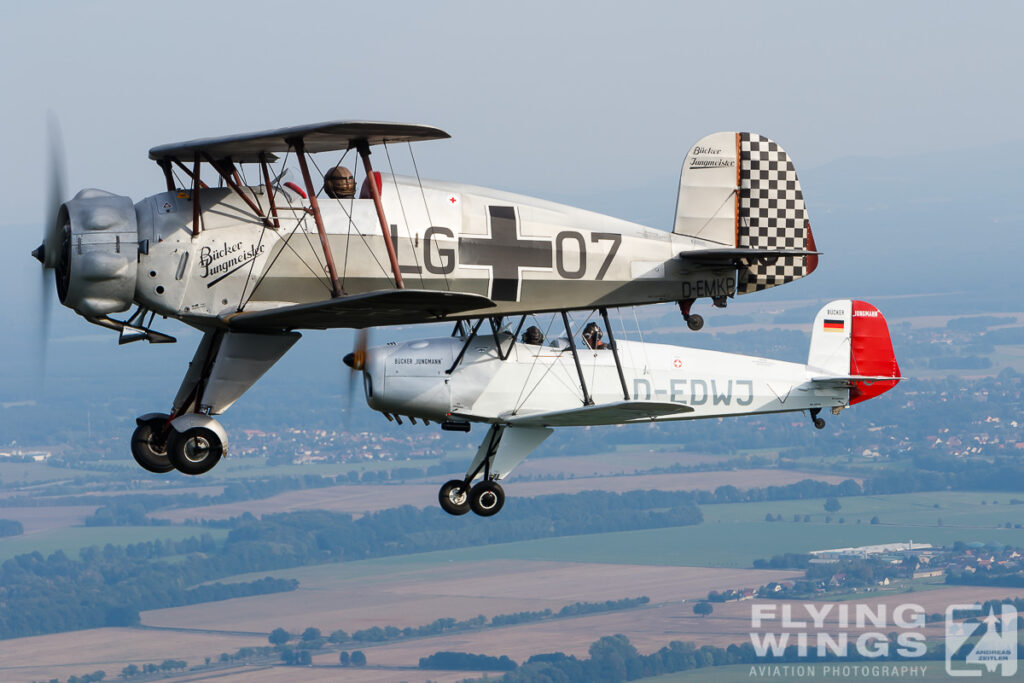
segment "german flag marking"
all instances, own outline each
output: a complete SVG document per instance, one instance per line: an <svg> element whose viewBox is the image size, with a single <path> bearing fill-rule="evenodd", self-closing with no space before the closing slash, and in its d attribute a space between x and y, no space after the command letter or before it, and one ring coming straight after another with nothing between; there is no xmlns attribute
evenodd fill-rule
<svg viewBox="0 0 1024 683"><path fill-rule="evenodd" d="M825 319L823 325L823 330L830 332L842 332L845 328L845 324L843 320L839 319Z"/></svg>

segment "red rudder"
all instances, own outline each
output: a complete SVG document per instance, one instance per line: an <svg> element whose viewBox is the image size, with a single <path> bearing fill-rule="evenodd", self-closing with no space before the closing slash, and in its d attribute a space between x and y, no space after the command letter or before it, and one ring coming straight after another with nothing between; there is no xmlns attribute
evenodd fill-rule
<svg viewBox="0 0 1024 683"><path fill-rule="evenodd" d="M886 320L874 306L866 302L854 300L851 319L851 328L850 374L865 376L884 376L896 378L891 381L865 381L855 382L850 390L850 406L875 397L894 387L899 382L900 372L894 353Z"/></svg>

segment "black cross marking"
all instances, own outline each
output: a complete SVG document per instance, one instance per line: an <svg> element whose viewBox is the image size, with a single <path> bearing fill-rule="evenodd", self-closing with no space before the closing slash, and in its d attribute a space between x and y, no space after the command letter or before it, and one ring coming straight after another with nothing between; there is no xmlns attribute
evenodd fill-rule
<svg viewBox="0 0 1024 683"><path fill-rule="evenodd" d="M553 268L552 243L550 239L521 237L515 209L510 206L489 206L490 234L485 237L459 237L459 261L462 266L488 266L491 274L489 297L496 301L519 301L522 268Z"/></svg>

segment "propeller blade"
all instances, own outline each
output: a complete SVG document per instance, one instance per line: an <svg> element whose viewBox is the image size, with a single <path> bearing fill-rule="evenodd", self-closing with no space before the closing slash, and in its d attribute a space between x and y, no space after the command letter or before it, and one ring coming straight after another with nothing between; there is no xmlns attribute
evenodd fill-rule
<svg viewBox="0 0 1024 683"><path fill-rule="evenodd" d="M38 309L39 317L37 321L37 344L35 344L37 378L40 383L45 379L47 372L48 341L50 336L50 326L52 303L52 277L44 267L41 271L41 278L38 282Z"/></svg>
<svg viewBox="0 0 1024 683"><path fill-rule="evenodd" d="M65 187L66 166L64 149L60 127L56 116L51 112L48 117L48 133L49 163L47 183L47 207L43 229L42 254L33 253L48 268L52 268L56 265L61 239L61 233L56 224L60 207L66 196Z"/></svg>
<svg viewBox="0 0 1024 683"><path fill-rule="evenodd" d="M347 402L345 410L346 416L346 430L350 430L352 418L352 411L354 404L354 395L356 387L357 375L365 368L366 355L369 339L369 330L365 328L357 331L355 343L353 352L346 355L342 361L353 371L349 373L347 396Z"/></svg>

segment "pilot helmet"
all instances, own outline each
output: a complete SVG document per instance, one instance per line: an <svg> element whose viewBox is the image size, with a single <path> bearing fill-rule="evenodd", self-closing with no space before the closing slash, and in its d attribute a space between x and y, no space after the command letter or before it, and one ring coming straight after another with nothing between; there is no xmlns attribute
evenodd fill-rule
<svg viewBox="0 0 1024 683"><path fill-rule="evenodd" d="M583 336L592 346L601 340L603 336L603 333L600 327L594 322L590 322L585 327L583 331Z"/></svg>
<svg viewBox="0 0 1024 683"><path fill-rule="evenodd" d="M324 190L326 195L332 198L350 198L354 197L355 191L355 180L350 170L343 166L337 166L330 169L324 176Z"/></svg>

